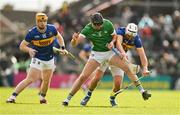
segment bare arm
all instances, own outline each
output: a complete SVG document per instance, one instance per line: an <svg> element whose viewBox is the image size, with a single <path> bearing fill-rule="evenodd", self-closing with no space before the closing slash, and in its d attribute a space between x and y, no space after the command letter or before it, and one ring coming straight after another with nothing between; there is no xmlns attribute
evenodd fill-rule
<svg viewBox="0 0 180 115"><path fill-rule="evenodd" d="M58 40L59 41L59 45L62 47L62 46L65 47L64 39L63 38L59 32L58 33L56 36L56 37Z"/></svg>
<svg viewBox="0 0 180 115"><path fill-rule="evenodd" d="M143 67L143 69L147 69L148 65L148 63L146 55L143 47L139 48L137 48L137 52L140 57L141 63Z"/></svg>
<svg viewBox="0 0 180 115"><path fill-rule="evenodd" d="M60 47L61 45L60 53L64 55L68 54L68 51L66 50L64 40L60 33L58 31L58 35L57 33L56 37L58 39Z"/></svg>
<svg viewBox="0 0 180 115"><path fill-rule="evenodd" d="M34 57L37 51L36 50L29 47L28 46L29 42L25 41L26 40L23 40L20 45L20 50L25 52L29 53L30 57Z"/></svg>
<svg viewBox="0 0 180 115"><path fill-rule="evenodd" d="M125 54L125 52L121 44L122 44L123 38L123 36L119 35L117 35L116 46L116 48L121 52L119 53Z"/></svg>
<svg viewBox="0 0 180 115"><path fill-rule="evenodd" d="M108 45L107 47L110 49L112 49L114 46L115 41L116 43L117 35L112 35L112 40Z"/></svg>
<svg viewBox="0 0 180 115"><path fill-rule="evenodd" d="M20 50L24 52L27 52L28 54L30 47L28 47L29 42L28 42L24 40L23 40L20 45Z"/></svg>

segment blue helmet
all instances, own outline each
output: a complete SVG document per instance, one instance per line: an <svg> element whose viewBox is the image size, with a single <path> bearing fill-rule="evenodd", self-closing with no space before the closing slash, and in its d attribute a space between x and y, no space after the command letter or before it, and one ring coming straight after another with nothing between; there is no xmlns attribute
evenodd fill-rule
<svg viewBox="0 0 180 115"><path fill-rule="evenodd" d="M91 50L91 45L90 44L86 44L83 46L83 50L86 52L90 52Z"/></svg>

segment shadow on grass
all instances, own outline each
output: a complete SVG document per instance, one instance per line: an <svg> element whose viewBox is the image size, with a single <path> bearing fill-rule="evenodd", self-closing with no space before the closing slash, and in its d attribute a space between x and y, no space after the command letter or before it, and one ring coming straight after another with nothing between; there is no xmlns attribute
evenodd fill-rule
<svg viewBox="0 0 180 115"><path fill-rule="evenodd" d="M141 107L137 106L118 106L114 107L110 106L65 106L63 107L72 108L147 108L144 106Z"/></svg>
<svg viewBox="0 0 180 115"><path fill-rule="evenodd" d="M5 102L6 104L14 104L15 105L17 104L17 105L23 105L24 104L24 105L34 105L34 104L37 104L37 105L44 105L39 103L23 103L23 102L18 102L18 103L7 103ZM45 104L44 104L45 105Z"/></svg>

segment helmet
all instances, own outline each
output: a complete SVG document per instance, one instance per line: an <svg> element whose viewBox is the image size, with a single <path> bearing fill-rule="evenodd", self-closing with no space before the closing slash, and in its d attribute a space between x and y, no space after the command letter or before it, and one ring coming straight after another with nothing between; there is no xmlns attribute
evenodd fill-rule
<svg viewBox="0 0 180 115"><path fill-rule="evenodd" d="M91 18L91 23L94 25L98 25L96 24L102 25L103 23L103 18L101 13L95 12L97 13L92 14L90 18Z"/></svg>
<svg viewBox="0 0 180 115"><path fill-rule="evenodd" d="M134 37L135 36L137 35L138 29L137 25L133 23L129 23L126 28L126 34L127 34Z"/></svg>
<svg viewBox="0 0 180 115"><path fill-rule="evenodd" d="M87 45L86 43L83 47L83 50L86 52L90 52L91 50L91 45L87 43Z"/></svg>
<svg viewBox="0 0 180 115"><path fill-rule="evenodd" d="M43 20L43 21L47 21L48 19L47 15L44 13L37 13L36 16L36 21Z"/></svg>

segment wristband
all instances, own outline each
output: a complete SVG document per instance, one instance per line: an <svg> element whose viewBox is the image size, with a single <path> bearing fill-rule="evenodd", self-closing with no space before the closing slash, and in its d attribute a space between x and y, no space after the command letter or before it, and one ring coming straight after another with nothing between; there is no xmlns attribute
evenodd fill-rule
<svg viewBox="0 0 180 115"><path fill-rule="evenodd" d="M65 48L65 46L61 46L61 49L64 50Z"/></svg>

